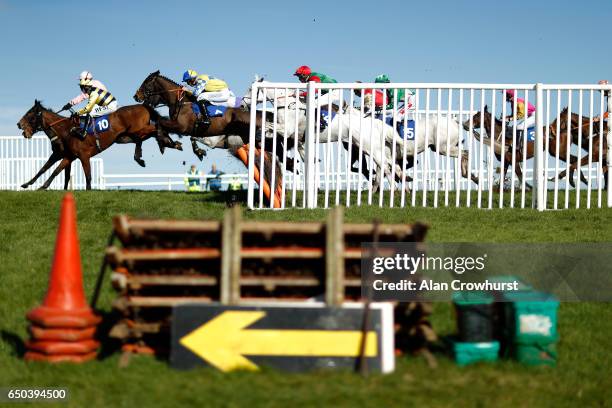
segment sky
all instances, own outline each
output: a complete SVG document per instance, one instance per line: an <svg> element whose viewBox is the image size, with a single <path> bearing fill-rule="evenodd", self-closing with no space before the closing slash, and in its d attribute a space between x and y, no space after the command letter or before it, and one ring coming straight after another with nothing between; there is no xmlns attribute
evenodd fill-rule
<svg viewBox="0 0 612 408"><path fill-rule="evenodd" d="M0 135L21 135L15 123L32 105L35 98L42 99L47 106L57 109L79 93L77 77L82 70L89 70L108 87L122 106L134 103L132 96L147 75L158 69L166 76L179 80L184 70L191 68L226 80L237 95L244 94L256 73L271 81L294 82L292 74L297 66L308 65L335 78L340 82L371 81L377 74L386 73L396 82L559 83L592 83L605 78L612 80L612 54L607 43L612 12L611 0L577 1L555 0L498 2L494 1L317 1L296 2L282 1L123 1L107 0L103 2L0 0ZM143 145L147 169L142 169L132 160L133 146L113 146L101 155L107 173L179 173L198 161L191 151L188 139L183 137L184 152L167 151L162 157L153 139ZM246 170L223 149L210 152L200 165L206 172L214 162L226 172Z"/></svg>

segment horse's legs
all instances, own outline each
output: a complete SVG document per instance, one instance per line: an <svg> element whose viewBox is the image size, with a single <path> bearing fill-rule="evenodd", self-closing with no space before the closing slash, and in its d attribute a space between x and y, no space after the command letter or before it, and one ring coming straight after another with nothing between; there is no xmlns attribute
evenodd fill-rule
<svg viewBox="0 0 612 408"><path fill-rule="evenodd" d="M204 156L206 156L206 151L200 148L197 144L197 139L194 137L190 137L193 152L198 158L201 162L202 161Z"/></svg>
<svg viewBox="0 0 612 408"><path fill-rule="evenodd" d="M65 157L64 157L60 163L52 173L51 175L39 189L40 190L44 190L48 188L52 182L53 180L64 168L72 163L73 159L69 159Z"/></svg>
<svg viewBox="0 0 612 408"><path fill-rule="evenodd" d="M80 158L82 165L85 176L86 184L86 190L91 190L91 171L90 158L88 157L82 157Z"/></svg>
<svg viewBox="0 0 612 408"><path fill-rule="evenodd" d="M48 159L47 161L37 173L31 180L21 185L22 188L26 188L35 183L38 178L43 174L54 164L62 158L62 154L56 151L53 151L51 155Z"/></svg>
<svg viewBox="0 0 612 408"><path fill-rule="evenodd" d="M137 140L139 141L135 141L135 146L136 144L134 155L134 159L141 167L145 167L146 165L145 161L142 158L142 140Z"/></svg>
<svg viewBox="0 0 612 408"><path fill-rule="evenodd" d="M69 165L65 167L64 172L64 190L68 190L69 183L71 178L71 165Z"/></svg>
<svg viewBox="0 0 612 408"><path fill-rule="evenodd" d="M171 148L182 151L182 143L175 141L169 136L168 132L165 128L160 125L157 125L154 135L161 153L163 155L166 147Z"/></svg>
<svg viewBox="0 0 612 408"><path fill-rule="evenodd" d="M588 164L589 159L589 155L587 154L581 159L579 163L577 161L571 164L570 167L570 178L569 176L571 186L575 188L575 183L573 183L574 175L576 169L579 169L579 174L581 182L585 184L586 185L588 185L588 181L584 175L581 169L581 167Z"/></svg>
<svg viewBox="0 0 612 408"><path fill-rule="evenodd" d="M468 156L467 152L463 151L461 155L461 167L462 177L466 178L470 177L473 182L477 185L479 184L479 180L477 176L471 173L469 168L468 165Z"/></svg>

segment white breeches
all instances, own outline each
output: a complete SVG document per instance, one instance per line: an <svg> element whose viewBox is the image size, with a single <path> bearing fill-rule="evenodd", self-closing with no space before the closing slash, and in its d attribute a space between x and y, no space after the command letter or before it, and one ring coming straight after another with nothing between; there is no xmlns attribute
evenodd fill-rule
<svg viewBox="0 0 612 408"><path fill-rule="evenodd" d="M92 110L90 113L91 118L92 117L97 117L101 116L115 112L118 108L119 107L117 102L116 100L106 106L102 106L96 105Z"/></svg>
<svg viewBox="0 0 612 408"><path fill-rule="evenodd" d="M530 116L525 119L519 119L515 121L517 122L510 121L507 126L511 128L515 126L516 130L525 130L535 126L536 118L535 120L535 115L531 115L533 116Z"/></svg>
<svg viewBox="0 0 612 408"><path fill-rule="evenodd" d="M236 98L232 91L226 88L220 91L210 92L204 92L200 94L197 98L198 101L206 101L214 105L220 106L224 106L233 107L236 103Z"/></svg>

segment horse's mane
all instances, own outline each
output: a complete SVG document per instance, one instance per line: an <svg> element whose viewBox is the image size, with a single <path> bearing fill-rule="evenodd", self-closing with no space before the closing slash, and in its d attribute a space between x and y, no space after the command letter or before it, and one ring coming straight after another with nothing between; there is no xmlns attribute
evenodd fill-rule
<svg viewBox="0 0 612 408"><path fill-rule="evenodd" d="M170 82L175 85L180 87L181 85L173 80L161 74L159 70L148 75L145 81L152 77L152 76L156 76L166 80Z"/></svg>
<svg viewBox="0 0 612 408"><path fill-rule="evenodd" d="M38 106L43 110L55 113L53 110L53 109L47 107L42 104L44 103L40 100L35 100L35 102L34 106Z"/></svg>

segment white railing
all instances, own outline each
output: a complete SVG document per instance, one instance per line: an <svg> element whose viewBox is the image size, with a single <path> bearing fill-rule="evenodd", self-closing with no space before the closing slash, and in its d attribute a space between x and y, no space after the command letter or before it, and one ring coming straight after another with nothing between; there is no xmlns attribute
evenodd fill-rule
<svg viewBox="0 0 612 408"><path fill-rule="evenodd" d="M22 184L30 180L46 162L48 158L4 158L0 159L0 190L22 190ZM104 180L104 167L103 160L98 158L93 158L90 160L92 180L91 184L93 189L101 190L105 189ZM67 188L76 190L85 189L86 185L84 174L79 160L75 160L71 165L71 177ZM30 190L39 188L50 176L57 164L52 167L41 175L35 183L28 187ZM53 180L48 189L57 190L64 188L64 172L62 172Z"/></svg>
<svg viewBox="0 0 612 408"><path fill-rule="evenodd" d="M312 208L337 204L352 205L373 204L393 206L475 206L479 208L512 207L545 209L579 207L602 206L605 181L611 180L611 174L602 174L607 170L610 130L604 130L604 121L595 119L612 110L612 105L604 103L604 92L612 89L611 85L473 84L369 84L355 83L335 84L301 83L254 83L251 89L251 123L250 146L262 146L278 159L283 176L280 205L273 198L265 202L262 189L255 198L253 177L255 170L264 168L264 155L254 164L254 149L250 149L248 203L251 208L298 207ZM506 90L510 90L527 105L536 105L535 113L531 118L533 131L518 132L516 126L508 126L518 120L516 109L511 113L505 99ZM392 108L373 118L368 112L378 111L375 98L362 98L361 94L374 90L383 90L385 107L390 100ZM577 180L575 188L559 175L563 170L570 172L574 167L585 175L585 187ZM286 146L289 139L302 148L303 163L295 153L291 158L277 146L279 139ZM494 180L499 168L508 167L509 184L517 187L506 190ZM334 104L341 107L326 126L322 128L320 110L331 112ZM505 117L510 116L510 121L478 123L488 112ZM294 167L301 169L301 176L289 177L286 171L286 160L293 160ZM274 198L276 185L275 165L271 173L264 175ZM259 114L263 120L271 114L274 120L267 122L263 132L254 125ZM296 201L297 185L304 185L306 192L301 203ZM398 100L397 92L413 88L415 93ZM374 175L386 174L377 192ZM341 186L341 180L358 177L359 181ZM607 206L612 206L612 196L608 190ZM570 121L570 127L564 130L561 121ZM355 162L357 167L356 177L350 164ZM410 106L406 115L399 108ZM305 101L297 97L305 92L307 96ZM397 130L403 130L407 136L402 137ZM389 99L385 90L391 90ZM496 135L494 143L489 136Z"/></svg>
<svg viewBox="0 0 612 408"><path fill-rule="evenodd" d="M43 166L52 153L51 144L47 136L37 136L27 139L22 136L0 136L0 190L22 190L21 185L31 179ZM92 176L92 189L104 189L104 167L102 159L94 158L90 160ZM72 162L71 169L71 177L68 187L70 189L85 189L85 178L79 160ZM35 189L40 187L49 177L57 165L57 162L49 170L42 174L34 184L27 189ZM64 189L64 171L54 179L48 189Z"/></svg>

